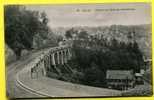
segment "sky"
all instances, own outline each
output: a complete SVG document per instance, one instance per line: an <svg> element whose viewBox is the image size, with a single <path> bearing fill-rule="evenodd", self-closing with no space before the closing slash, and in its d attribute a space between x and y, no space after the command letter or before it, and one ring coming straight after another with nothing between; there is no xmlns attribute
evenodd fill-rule
<svg viewBox="0 0 154 100"><path fill-rule="evenodd" d="M119 4L64 4L66 5L62 4L40 5L26 5L26 8L30 10L34 10L42 12L45 11L49 20L49 21L48 25L51 27L65 27L84 26L106 26L114 24L119 25L132 25L147 24L151 24L151 4L147 3L125 3L127 4L121 3L117 3Z"/></svg>

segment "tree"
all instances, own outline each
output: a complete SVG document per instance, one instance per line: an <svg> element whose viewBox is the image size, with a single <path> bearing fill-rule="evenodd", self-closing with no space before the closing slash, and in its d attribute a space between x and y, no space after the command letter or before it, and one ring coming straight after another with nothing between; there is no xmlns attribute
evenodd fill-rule
<svg viewBox="0 0 154 100"><path fill-rule="evenodd" d="M72 38L79 33L75 30L73 29L75 28L70 28L72 29L67 30L65 34L65 36L67 39L71 39Z"/></svg>
<svg viewBox="0 0 154 100"><path fill-rule="evenodd" d="M111 49L117 50L119 46L119 44L117 40L115 39L117 38L113 38L111 41Z"/></svg>
<svg viewBox="0 0 154 100"><path fill-rule="evenodd" d="M63 36L59 35L58 34L57 39L58 42L63 41Z"/></svg>
<svg viewBox="0 0 154 100"><path fill-rule="evenodd" d="M33 38L36 34L40 33L44 33L44 34L49 32L49 28L47 26L47 18L43 12L42 17L40 17L40 13L37 11L33 11L27 10L25 6L9 5L10 6L5 6L4 16L5 26L5 41L9 46L14 51L17 56L17 58L20 58L21 53L22 49L26 49L28 50L32 49L33 42Z"/></svg>
<svg viewBox="0 0 154 100"><path fill-rule="evenodd" d="M87 39L88 38L88 34L87 31L84 30L82 31L78 34L78 38L83 39Z"/></svg>
<svg viewBox="0 0 154 100"><path fill-rule="evenodd" d="M138 72L139 70L144 64L143 55L138 46L137 42L135 41L133 45L133 49L132 47L133 51L131 51L135 54L135 58L137 62L138 67L137 70Z"/></svg>
<svg viewBox="0 0 154 100"><path fill-rule="evenodd" d="M45 12L42 12L41 15L42 23L46 25L47 25L48 21L48 20L47 16Z"/></svg>

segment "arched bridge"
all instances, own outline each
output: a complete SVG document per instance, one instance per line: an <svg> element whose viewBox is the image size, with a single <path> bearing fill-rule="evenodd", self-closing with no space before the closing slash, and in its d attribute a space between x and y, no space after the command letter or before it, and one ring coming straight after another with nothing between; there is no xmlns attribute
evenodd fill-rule
<svg viewBox="0 0 154 100"><path fill-rule="evenodd" d="M51 73L55 72L56 74L61 75L61 70L58 68L56 67L64 67L63 69L67 71L73 72L72 71L72 69L70 67L66 66L69 60L71 59L72 55L71 47L69 46L60 46L58 47L52 48L45 52L41 55L38 57L39 58L35 60L33 66L31 66L31 77L33 78L35 76L39 77L37 76L39 75L50 76L50 72Z"/></svg>
<svg viewBox="0 0 154 100"><path fill-rule="evenodd" d="M73 74L77 74L76 71L71 68L68 63L72 58L73 53L72 49L71 51L72 47L67 45L63 46L62 46L51 48L46 51L45 51L38 56L36 56L37 58L27 65L28 67L23 68L20 72L17 73L16 78L16 82L14 82L19 84L25 91L28 91L28 94L31 93L41 97L72 97L91 96L104 96L119 95L121 91L109 89L103 88L98 88L89 86L81 85L69 82L66 82L62 80L67 80L69 81L68 74L68 72L70 76L71 72ZM20 92L19 94L21 93L20 90L16 89ZM50 77L51 75L51 78L47 78ZM59 80L56 79L61 79Z"/></svg>

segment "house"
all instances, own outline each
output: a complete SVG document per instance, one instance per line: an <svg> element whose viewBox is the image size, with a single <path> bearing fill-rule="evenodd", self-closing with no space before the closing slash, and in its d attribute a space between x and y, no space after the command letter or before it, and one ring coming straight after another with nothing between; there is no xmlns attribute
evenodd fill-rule
<svg viewBox="0 0 154 100"><path fill-rule="evenodd" d="M113 88L122 90L126 90L130 88L133 88L135 84L135 77L133 71L134 70L107 70L106 75L106 80L108 88Z"/></svg>
<svg viewBox="0 0 154 100"><path fill-rule="evenodd" d="M135 73L135 83L139 85L142 84L144 84L143 78L143 74L141 72L139 73Z"/></svg>

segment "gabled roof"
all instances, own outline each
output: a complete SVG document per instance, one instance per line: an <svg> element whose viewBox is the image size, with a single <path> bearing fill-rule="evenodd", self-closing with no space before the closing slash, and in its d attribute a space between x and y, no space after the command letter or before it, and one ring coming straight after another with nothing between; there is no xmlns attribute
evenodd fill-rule
<svg viewBox="0 0 154 100"><path fill-rule="evenodd" d="M133 76L133 71L131 70L107 70L106 75L106 79L133 79L134 75Z"/></svg>
<svg viewBox="0 0 154 100"><path fill-rule="evenodd" d="M141 78L142 74L140 73L135 73L135 76L140 76Z"/></svg>

